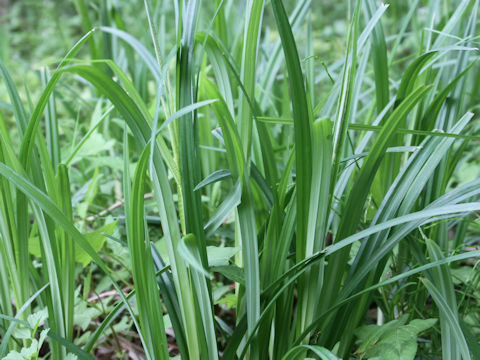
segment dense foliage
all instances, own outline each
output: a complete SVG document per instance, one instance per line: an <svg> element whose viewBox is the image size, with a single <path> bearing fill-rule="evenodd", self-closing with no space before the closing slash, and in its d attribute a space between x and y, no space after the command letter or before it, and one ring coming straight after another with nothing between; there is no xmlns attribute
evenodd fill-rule
<svg viewBox="0 0 480 360"><path fill-rule="evenodd" d="M408 0L382 4L374 0L353 1L221 0L210 1L60 0L26 1L1 0L0 17L0 357L6 359L307 359L480 359L479 225L480 191L479 133L480 68L477 62L479 0Z"/></svg>

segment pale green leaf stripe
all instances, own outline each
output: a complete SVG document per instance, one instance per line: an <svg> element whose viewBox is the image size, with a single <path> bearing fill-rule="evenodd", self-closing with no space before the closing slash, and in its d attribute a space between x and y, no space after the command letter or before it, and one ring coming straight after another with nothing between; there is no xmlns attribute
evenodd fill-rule
<svg viewBox="0 0 480 360"><path fill-rule="evenodd" d="M196 242L194 234L187 234L186 236L181 238L178 245L177 250L178 252L189 266L193 268L204 276L212 279L213 277L203 266L200 260L197 256L196 249Z"/></svg>
<svg viewBox="0 0 480 360"><path fill-rule="evenodd" d="M147 356L152 359L168 359L168 349L163 321L162 306L158 293L153 262L151 255L150 242L146 235L149 232L145 230L144 217L144 190L146 179L146 172L149 160L151 146L147 144L142 153L137 165L131 190L130 199L126 198L126 216L127 238L132 260L132 269L135 287L137 292L137 305L141 329L138 330L143 333L144 341L144 345ZM129 186L129 178L124 187ZM128 154L128 147L124 153ZM128 156L124 157L128 161Z"/></svg>
<svg viewBox="0 0 480 360"><path fill-rule="evenodd" d="M141 42L131 35L121 30L115 28L109 27L101 26L97 29L104 32L109 33L123 40L131 46L140 56L144 61L148 68L151 72L155 79L159 84L162 82L163 78L162 74L158 65L155 59L152 55Z"/></svg>
<svg viewBox="0 0 480 360"><path fill-rule="evenodd" d="M353 14L348 27L346 56L343 64L342 77L340 91L335 115L333 135L333 159L332 184L335 184L337 179L341 155L344 149L344 145L347 134L347 127L350 122L350 119L354 105L353 96L356 80L357 52L360 10L362 4L361 0L355 3Z"/></svg>
<svg viewBox="0 0 480 360"><path fill-rule="evenodd" d="M260 37L260 28L262 23L265 0L248 0L245 5L245 18L243 38L243 46L241 58L240 81L237 81L243 91L239 94L238 115L238 124L242 153L246 166L246 171L242 172L240 180L241 184L241 202L238 207L238 216L236 220L236 228L240 230L236 238L241 241L243 261L245 276L245 295L248 329L252 329L260 314L260 277L258 243L254 203L250 185L249 169L251 160L253 120L250 99L254 99L256 79L258 45ZM259 359L258 347L254 346L250 349L252 360ZM233 71L236 77L237 72ZM230 62L226 62L230 66Z"/></svg>
<svg viewBox="0 0 480 360"><path fill-rule="evenodd" d="M218 228L228 217L237 207L240 203L241 199L241 189L240 182L238 179L234 186L230 192L211 218L204 227L205 230L208 236L212 235Z"/></svg>
<svg viewBox="0 0 480 360"><path fill-rule="evenodd" d="M306 350L309 350L319 357L322 360L340 360L340 358L335 355L324 347L313 345L300 345L293 348L286 353L282 360L290 360L297 359L297 356L301 354Z"/></svg>
<svg viewBox="0 0 480 360"><path fill-rule="evenodd" d="M223 170L218 170L210 174L203 180L194 188L194 192L206 186L215 182L220 181L226 178L228 178L232 176L231 171L227 169L221 169Z"/></svg>
<svg viewBox="0 0 480 360"><path fill-rule="evenodd" d="M244 176L243 176L245 164L245 159L242 150L241 140L235 123L221 94L216 86L204 76L202 79L202 86L208 96L220 99L219 101L212 104L212 108L217 116L222 132L224 144L227 151L227 161L231 172L234 179L238 178L242 181Z"/></svg>
<svg viewBox="0 0 480 360"><path fill-rule="evenodd" d="M188 234L179 242L179 250L185 245L184 253L190 260L186 260L192 267L192 280L194 287L196 296L198 300L202 324L204 329L208 348L208 359L216 360L218 357L217 343L212 313L212 307L210 299L210 291L207 283L207 279L213 279L213 275L209 274L203 267L200 256L196 239L193 234Z"/></svg>
<svg viewBox="0 0 480 360"><path fill-rule="evenodd" d="M180 118L185 115L191 113L196 110L202 107L213 103L219 100L217 99L214 99L210 100L206 100L191 104L180 109L173 114L166 120L162 123L161 127L157 130L156 135L158 135L161 131L175 120Z"/></svg>
<svg viewBox="0 0 480 360"><path fill-rule="evenodd" d="M451 137L465 140L469 140L480 141L480 136L465 135L459 134L449 133L439 129L437 130L435 129L431 131L410 129L398 128L396 132L404 134L420 135L425 136ZM289 125L293 125L293 118L287 118L258 116L257 120L267 123ZM360 124L356 123L352 124L347 125L349 130L370 131L377 132L381 130L383 126L376 125Z"/></svg>
<svg viewBox="0 0 480 360"><path fill-rule="evenodd" d="M307 235L305 249L305 257L311 256L315 252L322 250L325 245L326 219L327 221L329 210L329 197L332 161L332 127L330 119L326 118L313 123L312 130L312 179L308 217ZM304 279L300 279L298 286L298 296L297 315L300 333L311 322L318 304L319 294L323 285L324 263L307 273Z"/></svg>
<svg viewBox="0 0 480 360"><path fill-rule="evenodd" d="M223 49L219 43L219 41L212 37L212 34L208 34L197 32L196 35L196 42L200 42L204 47L212 68L218 88L227 106L231 116L235 116L233 95L232 92L230 80L228 73L227 67L223 59ZM203 72L199 76L206 76Z"/></svg>
<svg viewBox="0 0 480 360"><path fill-rule="evenodd" d="M346 238L334 244L327 247L324 251L326 255L330 255L347 246L361 239L385 229L387 229L402 224L417 220L425 219L450 214L458 214L464 212L478 211L480 208L480 202L474 202L468 203L442 206L430 209L426 209L389 220L368 228Z"/></svg>
<svg viewBox="0 0 480 360"><path fill-rule="evenodd" d="M243 95L253 99L255 87L256 69L257 51L259 41L260 29L264 6L264 0L249 0L246 4L246 10L241 68L240 78L246 93L240 94L239 101L239 131L241 138L243 152L248 163L250 158L252 138L253 119L252 118L252 110Z"/></svg>
<svg viewBox="0 0 480 360"><path fill-rule="evenodd" d="M458 139L469 140L480 141L480 136L476 136L457 134L446 132L442 130L435 130L430 131L420 130L406 129L400 128L396 130L398 133L407 134L427 136L449 137ZM357 130L374 131L376 132L381 130L382 126L367 125L361 124L350 124L349 127L350 130Z"/></svg>
<svg viewBox="0 0 480 360"><path fill-rule="evenodd" d="M391 147L387 148L386 152L389 153L393 153L412 152L417 151L422 149L422 146L398 146L394 147ZM345 162L351 160L357 159L368 156L369 152L361 152L363 153L358 153L342 158L340 162Z"/></svg>
<svg viewBox="0 0 480 360"><path fill-rule="evenodd" d="M371 19L365 30L369 28L371 22L375 22L372 26L372 34L371 43L373 62L376 99L376 105L379 113L389 103L389 83L387 53L386 43L382 25L380 21L380 17L387 8L389 6L382 3L375 13L371 15ZM364 2L366 11L369 16L372 12L376 2L372 0L367 0ZM363 48L362 39L362 34L359 39L359 49Z"/></svg>
<svg viewBox="0 0 480 360"><path fill-rule="evenodd" d="M452 275L448 266L444 265L431 270L426 273L427 278L432 282L451 310L456 320L456 325L452 324L450 320L440 311L440 320L442 347L442 351L444 359L456 359L459 355L459 351L458 342L455 335L453 335L456 331L456 327L460 327L459 320L458 306L456 298L456 293L452 279ZM426 239L426 244L427 252L431 261L435 261L444 258L442 250L433 240ZM418 262L423 263L423 259Z"/></svg>
<svg viewBox="0 0 480 360"><path fill-rule="evenodd" d="M441 31L442 35L438 37L433 44L433 48L437 48L445 42L448 37L443 34L449 34L454 28L462 18L463 13L464 13L469 5L473 1L469 0L462 0L460 4L455 7L455 11L448 19L445 25Z"/></svg>
<svg viewBox="0 0 480 360"><path fill-rule="evenodd" d="M363 31L358 38L358 52L362 51L368 38L368 37L372 31L379 22L381 17L389 7L389 4L384 4L382 3L371 17L369 21ZM367 3L368 5L368 0Z"/></svg>
<svg viewBox="0 0 480 360"><path fill-rule="evenodd" d="M453 311L449 306L446 300L434 284L429 280L425 278L420 279L432 296L433 299L442 314L445 315L449 324L453 330L453 335L455 336L457 347L458 345L462 356L462 359L467 360L471 359L467 343L463 334L462 330L456 317Z"/></svg>

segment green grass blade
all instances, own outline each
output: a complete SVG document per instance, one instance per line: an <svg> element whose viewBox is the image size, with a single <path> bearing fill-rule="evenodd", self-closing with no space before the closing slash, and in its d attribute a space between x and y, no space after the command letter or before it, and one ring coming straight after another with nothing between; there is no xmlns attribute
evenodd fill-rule
<svg viewBox="0 0 480 360"><path fill-rule="evenodd" d="M210 219L204 226L207 236L211 236L232 213L237 207L240 203L241 199L241 188L240 183L238 180L234 185L232 189L223 202L219 206L214 214Z"/></svg>
<svg viewBox="0 0 480 360"><path fill-rule="evenodd" d="M232 175L230 171L225 169L221 169L223 170L218 170L210 174L201 181L193 190L197 191L206 186L211 184L222 180L226 178L228 178Z"/></svg>
<svg viewBox="0 0 480 360"><path fill-rule="evenodd" d="M378 113L389 103L389 80L388 69L387 52L385 38L383 29L380 19L375 25L372 31L372 38L371 42L373 58L373 62L376 97L376 104ZM364 2L367 15L372 18L374 15L374 8L375 4L373 0L368 0ZM382 7L386 9L386 5Z"/></svg>
<svg viewBox="0 0 480 360"><path fill-rule="evenodd" d="M323 347L311 345L300 345L291 349L281 360L285 360L296 359L298 355L303 353L306 349L310 351L316 355L322 360L337 360L341 358L339 358L331 352Z"/></svg>
<svg viewBox="0 0 480 360"><path fill-rule="evenodd" d="M428 87L421 86L408 96L394 112L386 119L385 124L382 130L378 135L372 148L364 163L352 188L344 210L350 216L342 218L337 236L339 239L344 238L354 233L360 219L362 210L371 185L387 148L400 123L429 90ZM325 276L329 280L324 289L323 293L325 301L322 302L322 306L330 306L335 298L339 288L345 261L348 254L346 249L331 259Z"/></svg>
<svg viewBox="0 0 480 360"><path fill-rule="evenodd" d="M147 145L140 158L135 173L130 196L129 203L126 207L127 212L126 215L127 237L130 251L132 256L132 264L133 276L136 289L136 301L139 314L140 330L143 334L146 348L147 356L153 359L169 359L166 339L160 300L158 293L153 260L151 256L150 243L145 237L146 230L144 226L144 186L146 178L146 173L150 152L150 146Z"/></svg>
<svg viewBox="0 0 480 360"><path fill-rule="evenodd" d="M466 360L471 358L467 344L457 318L455 316L454 311L450 308L448 303L444 297L434 284L429 280L425 278L420 279L431 295L434 301L438 307L440 311L446 318L456 340L456 344L459 348L462 358Z"/></svg>
<svg viewBox="0 0 480 360"><path fill-rule="evenodd" d="M272 5L276 22L280 35L289 77L290 94L292 101L296 150L296 180L297 202L297 228L296 232L297 240L296 251L297 257L297 261L302 259L305 253L305 248L307 233L307 221L308 217L307 210L309 206L309 192L311 181L311 133L311 110L308 104L305 89L301 66L292 31L281 0L273 0Z"/></svg>

